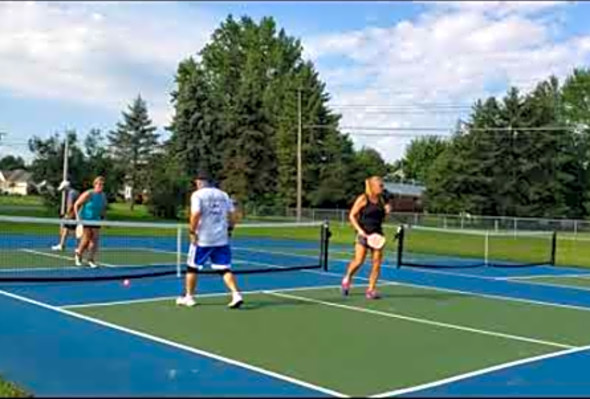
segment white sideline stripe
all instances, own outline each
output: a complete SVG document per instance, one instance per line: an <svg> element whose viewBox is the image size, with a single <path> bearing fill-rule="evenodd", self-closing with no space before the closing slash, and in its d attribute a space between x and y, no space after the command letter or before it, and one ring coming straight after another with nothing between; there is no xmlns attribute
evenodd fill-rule
<svg viewBox="0 0 590 399"><path fill-rule="evenodd" d="M552 287L569 289L576 290L586 291L590 291L590 287L579 286L573 285L558 284L545 282L528 281L510 280L515 283L516 283L532 285L538 285Z"/></svg>
<svg viewBox="0 0 590 399"><path fill-rule="evenodd" d="M154 302L176 299L178 295L176 296L169 296L119 301L92 303L65 305L59 307L63 309L72 309L94 307L100 307L118 305L123 305ZM283 292L306 291L337 288L340 288L340 285L321 285L316 286L311 286L287 288L277 290ZM230 293L224 292L216 292L218 293L196 294L196 299L202 298L230 296ZM266 294L266 289L246 291L241 292L243 295ZM362 284L361 286L365 286L368 284Z"/></svg>
<svg viewBox="0 0 590 399"><path fill-rule="evenodd" d="M576 348L575 346L549 341L509 334L480 329L437 321L398 314L360 307L340 304L316 299L286 294L276 291L266 291L266 293L280 297L292 299L304 302L308 302L338 308L381 316L385 317L398 319L412 322L468 332L513 340L520 341L554 347L571 349Z"/></svg>
<svg viewBox="0 0 590 399"><path fill-rule="evenodd" d="M502 280L506 280L510 281L515 280L515 281L522 280L540 278L566 278L570 277L577 278L583 278L590 279L590 273L580 273L576 274L544 274L532 275L522 276L500 277L495 279Z"/></svg>
<svg viewBox="0 0 590 399"><path fill-rule="evenodd" d="M47 309L76 318L143 338L189 352L214 359L223 362L278 379L326 394L338 397L347 397L347 395L327 388L322 387L300 380L278 373L222 356L203 350L195 348L162 338L108 322L77 313L41 302L25 297L0 290L0 294L11 298Z"/></svg>
<svg viewBox="0 0 590 399"><path fill-rule="evenodd" d="M74 258L63 255L61 255L50 253L43 252L29 249L21 249L21 251L43 256L50 257L74 261ZM101 262L97 262L98 265L101 265L107 267L121 267L114 265L108 264Z"/></svg>
<svg viewBox="0 0 590 399"><path fill-rule="evenodd" d="M373 395L370 397L377 398L393 397L424 390L459 381L478 376L505 369L556 357L563 356L579 352L590 350L590 345L586 346L553 352L547 354L539 355L514 361L503 363L493 366L457 375L443 379L423 384L394 390Z"/></svg>

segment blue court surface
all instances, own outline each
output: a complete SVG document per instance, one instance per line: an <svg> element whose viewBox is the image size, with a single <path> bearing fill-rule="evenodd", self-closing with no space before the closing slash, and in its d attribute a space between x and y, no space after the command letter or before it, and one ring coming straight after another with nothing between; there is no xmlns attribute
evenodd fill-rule
<svg viewBox="0 0 590 399"><path fill-rule="evenodd" d="M339 290L348 246L333 246L342 257L331 257L328 271L312 270L237 276L246 301L245 309L229 310L225 306L229 298L218 276L203 276L199 283L196 308L177 308L173 300L182 290L183 280L175 276L135 279L128 287L119 281L32 283L5 283L0 286L0 316L4 323L0 333L0 374L36 395L133 396L208 396L212 395L259 396L582 396L590 396L590 381L587 377L590 361L590 291L582 285L590 276L590 270L572 267L436 269L397 268L392 254L382 269L380 283L383 299L369 302L363 297L369 270L368 261L355 280L352 297L342 297ZM270 251L233 251L238 264L284 264L286 254L274 253Z"/></svg>

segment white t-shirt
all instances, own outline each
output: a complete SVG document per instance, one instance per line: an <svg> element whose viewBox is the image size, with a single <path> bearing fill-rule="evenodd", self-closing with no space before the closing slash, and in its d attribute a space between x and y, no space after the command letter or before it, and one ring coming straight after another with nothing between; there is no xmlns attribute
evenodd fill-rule
<svg viewBox="0 0 590 399"><path fill-rule="evenodd" d="M234 212L234 205L227 193L219 189L211 187L207 187L195 191L191 196L191 215L200 211L201 217L197 227L198 245L204 247L221 246L229 244L228 229L228 216L230 212Z"/></svg>

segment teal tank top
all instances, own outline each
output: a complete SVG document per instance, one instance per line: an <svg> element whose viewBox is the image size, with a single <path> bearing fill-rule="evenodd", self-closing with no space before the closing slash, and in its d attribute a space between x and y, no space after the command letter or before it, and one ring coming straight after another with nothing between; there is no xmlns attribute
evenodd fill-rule
<svg viewBox="0 0 590 399"><path fill-rule="evenodd" d="M83 206L81 214L81 219L86 220L100 220L103 211L106 206L106 197L104 193L97 193L93 190L89 190L90 196L89 198Z"/></svg>

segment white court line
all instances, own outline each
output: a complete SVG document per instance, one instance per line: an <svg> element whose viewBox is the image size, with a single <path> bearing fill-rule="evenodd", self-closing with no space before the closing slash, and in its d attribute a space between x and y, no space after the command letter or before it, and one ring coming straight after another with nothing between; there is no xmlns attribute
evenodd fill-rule
<svg viewBox="0 0 590 399"><path fill-rule="evenodd" d="M530 285L538 285L552 287L569 289L576 290L586 291L590 291L590 287L579 286L573 285L558 284L545 282L527 281L511 280L511 282Z"/></svg>
<svg viewBox="0 0 590 399"><path fill-rule="evenodd" d="M168 296L164 297L157 297L131 300L95 303L90 303L67 305L59 306L63 309L72 309L94 307L100 307L118 305L123 305L154 302L176 299L179 296ZM297 287L280 289L281 292L287 292L306 291L337 288L340 288L340 285L321 285L313 286ZM227 292L216 292L218 293L196 294L196 301L200 298L217 297L229 296L231 294ZM241 292L243 295L264 294L266 293L267 289L260 289L258 290L245 291ZM365 286L369 284L362 284L361 286Z"/></svg>
<svg viewBox="0 0 590 399"><path fill-rule="evenodd" d="M474 371L465 373L419 385L398 389L373 395L370 397L379 398L392 397L406 394L424 390L482 375L491 373L497 371L518 366L543 360L590 350L590 345L586 346L553 352L547 354L539 355L514 361L504 363Z"/></svg>
<svg viewBox="0 0 590 399"><path fill-rule="evenodd" d="M61 255L50 253L43 252L29 249L21 249L21 251L43 256L56 258L74 261L74 258L63 255ZM101 262L97 262L98 265L101 265L107 267L121 267L114 265L108 264Z"/></svg>
<svg viewBox="0 0 590 399"><path fill-rule="evenodd" d="M136 336L189 352L210 358L275 378L329 395L340 397L348 397L342 393L310 383L285 375L219 355L203 350L195 348L162 338L108 322L60 308L22 296L0 290L0 294L17 300L73 317Z"/></svg>
<svg viewBox="0 0 590 399"><path fill-rule="evenodd" d="M510 281L515 280L522 280L540 278L565 278L569 277L578 278L583 278L590 279L590 273L580 273L576 274L545 274L531 275L521 276L499 277L495 279L500 280L506 280Z"/></svg>
<svg viewBox="0 0 590 399"><path fill-rule="evenodd" d="M503 333L480 329L437 321L398 314L360 307L347 305L287 294L283 294L280 290L274 291L271 290L264 292L270 295L297 300L303 302L307 302L319 304L330 307L338 308L385 317L403 320L423 324L431 325L444 328L468 332L512 340L538 344L541 345L568 349L577 348L575 346L549 341Z"/></svg>

